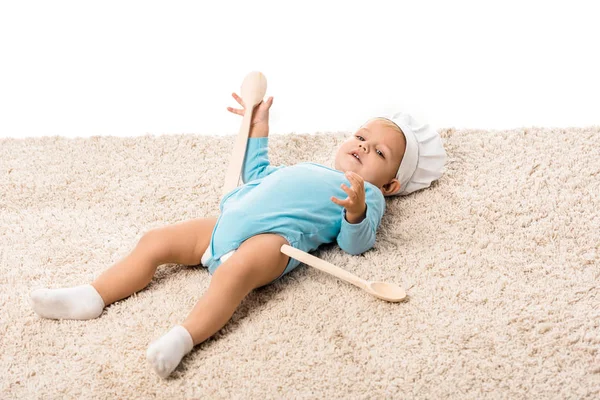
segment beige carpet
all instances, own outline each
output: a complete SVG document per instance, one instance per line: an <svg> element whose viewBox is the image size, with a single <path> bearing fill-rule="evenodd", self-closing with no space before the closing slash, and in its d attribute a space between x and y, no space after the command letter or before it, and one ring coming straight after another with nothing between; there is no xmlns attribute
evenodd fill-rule
<svg viewBox="0 0 600 400"><path fill-rule="evenodd" d="M193 218L215 215L234 137L179 135L121 138L113 137L0 139L0 399L143 398L319 398L323 399L420 398L482 399L599 398L600 383L600 126L581 129L524 128L507 131L441 130L449 157L446 174L434 186L406 197L389 199L375 247L361 256L346 255L334 243L322 247L315 254L366 279L392 281L405 286L410 297L403 303L387 303L304 264L281 280L248 296L222 331L190 352L169 380L160 379L144 359L148 344L182 321L209 284L210 276L204 267L163 265L148 288L107 308L99 318L91 321L41 320L28 306L28 292L39 287L67 287L91 282L97 275L127 254L147 230ZM335 150L350 132L271 135L270 156L273 165L311 161L331 165Z"/></svg>

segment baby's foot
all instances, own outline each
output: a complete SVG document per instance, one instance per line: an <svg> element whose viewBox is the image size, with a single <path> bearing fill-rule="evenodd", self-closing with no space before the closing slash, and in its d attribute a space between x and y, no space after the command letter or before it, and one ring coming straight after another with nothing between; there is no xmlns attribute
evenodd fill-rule
<svg viewBox="0 0 600 400"><path fill-rule="evenodd" d="M153 367L156 372L160 377L164 378L168 377L171 373L179 364L182 358L193 349L193 340L187 329L180 325L176 325L167 333L157 340L151 343L146 352L147 359Z"/></svg>
<svg viewBox="0 0 600 400"><path fill-rule="evenodd" d="M92 285L88 284L70 288L50 289L39 289L30 293L30 303L36 313L43 318L56 319L69 319L84 320L96 318L100 315L105 307L104 301L100 295Z"/></svg>

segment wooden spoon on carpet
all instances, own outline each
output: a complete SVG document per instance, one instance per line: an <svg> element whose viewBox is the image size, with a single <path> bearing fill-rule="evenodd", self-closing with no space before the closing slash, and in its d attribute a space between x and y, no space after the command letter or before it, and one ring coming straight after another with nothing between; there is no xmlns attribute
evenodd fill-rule
<svg viewBox="0 0 600 400"><path fill-rule="evenodd" d="M391 283L381 282L366 281L347 271L328 262L296 248L284 244L281 248L281 252L289 256L324 272L328 273L354 285L362 289L376 297L391 302L398 302L402 300L406 297L406 293L403 288Z"/></svg>

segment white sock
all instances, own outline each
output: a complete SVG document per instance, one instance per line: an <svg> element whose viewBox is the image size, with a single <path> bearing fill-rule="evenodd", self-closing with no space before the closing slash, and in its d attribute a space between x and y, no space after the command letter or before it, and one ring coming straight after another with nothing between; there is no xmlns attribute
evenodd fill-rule
<svg viewBox="0 0 600 400"><path fill-rule="evenodd" d="M96 318L100 315L105 307L103 299L93 286L89 284L69 288L51 289L39 289L30 293L30 303L36 313L42 317L52 319L69 319L84 320Z"/></svg>
<svg viewBox="0 0 600 400"><path fill-rule="evenodd" d="M165 378L170 375L173 370L177 367L184 356L191 351L194 346L192 337L187 330L182 325L176 325L168 332L160 338L149 345L146 353L147 359L151 364L156 372L160 377Z"/></svg>

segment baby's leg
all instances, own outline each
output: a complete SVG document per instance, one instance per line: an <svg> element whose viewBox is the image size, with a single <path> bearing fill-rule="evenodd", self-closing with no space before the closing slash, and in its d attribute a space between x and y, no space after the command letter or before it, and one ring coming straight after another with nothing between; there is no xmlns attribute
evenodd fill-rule
<svg viewBox="0 0 600 400"><path fill-rule="evenodd" d="M60 319L89 319L98 317L102 312L104 307L143 289L149 284L159 265L170 263L189 265L197 265L209 244L211 235L217 218L200 218L152 230L145 234L131 253L108 269L90 284L82 285L70 288L52 289L39 289L30 294L31 303L36 313L45 318Z"/></svg>
<svg viewBox="0 0 600 400"><path fill-rule="evenodd" d="M229 321L235 310L244 298L254 289L269 284L282 274L290 258L280 251L281 246L289 243L282 236L275 234L261 234L244 241L233 255L217 268L213 275L208 289L200 299L182 324L174 327L166 334L150 345L147 351L147 357L158 374L163 378L168 376L177 366L182 358L186 354L196 345L204 341L217 332Z"/></svg>

